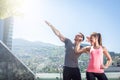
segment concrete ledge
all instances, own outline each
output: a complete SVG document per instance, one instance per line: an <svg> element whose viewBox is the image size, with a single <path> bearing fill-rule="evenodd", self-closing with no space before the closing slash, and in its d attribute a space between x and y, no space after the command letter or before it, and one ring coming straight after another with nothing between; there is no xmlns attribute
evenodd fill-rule
<svg viewBox="0 0 120 80"><path fill-rule="evenodd" d="M19 60L9 49L4 43L0 41L0 80L35 80L35 74L23 63L21 63L23 62Z"/></svg>

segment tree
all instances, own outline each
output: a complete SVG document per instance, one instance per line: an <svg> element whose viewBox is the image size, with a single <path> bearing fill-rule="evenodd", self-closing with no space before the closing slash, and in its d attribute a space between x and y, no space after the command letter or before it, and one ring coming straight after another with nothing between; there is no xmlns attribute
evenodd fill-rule
<svg viewBox="0 0 120 80"><path fill-rule="evenodd" d="M0 0L0 19L8 18L9 17L18 15L23 14L19 12L21 11L19 11L23 4L24 0Z"/></svg>

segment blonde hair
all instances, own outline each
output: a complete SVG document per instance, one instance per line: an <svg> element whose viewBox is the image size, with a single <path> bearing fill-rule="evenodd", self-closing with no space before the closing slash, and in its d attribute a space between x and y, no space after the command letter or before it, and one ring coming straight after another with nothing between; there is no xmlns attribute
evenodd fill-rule
<svg viewBox="0 0 120 80"><path fill-rule="evenodd" d="M97 36L98 40L99 45L103 46L102 45L102 38L100 33L93 32L91 35L91 38L93 35L96 39Z"/></svg>

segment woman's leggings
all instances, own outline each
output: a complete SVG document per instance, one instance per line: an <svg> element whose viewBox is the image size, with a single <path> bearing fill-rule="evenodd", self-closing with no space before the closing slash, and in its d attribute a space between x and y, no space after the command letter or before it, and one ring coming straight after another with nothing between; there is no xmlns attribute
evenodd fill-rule
<svg viewBox="0 0 120 80"><path fill-rule="evenodd" d="M108 79L104 73L98 73L90 72L86 72L86 76L87 80L97 80L94 78L97 78L99 80L108 80Z"/></svg>

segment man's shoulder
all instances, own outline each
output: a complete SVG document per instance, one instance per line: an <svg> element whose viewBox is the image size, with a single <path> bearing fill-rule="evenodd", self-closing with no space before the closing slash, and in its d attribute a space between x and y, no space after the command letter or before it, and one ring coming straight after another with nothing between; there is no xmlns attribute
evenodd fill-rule
<svg viewBox="0 0 120 80"><path fill-rule="evenodd" d="M65 38L65 41L72 41L68 38Z"/></svg>
<svg viewBox="0 0 120 80"><path fill-rule="evenodd" d="M66 44L67 43L71 43L72 45L72 41L68 38L65 38L64 44L65 43Z"/></svg>

